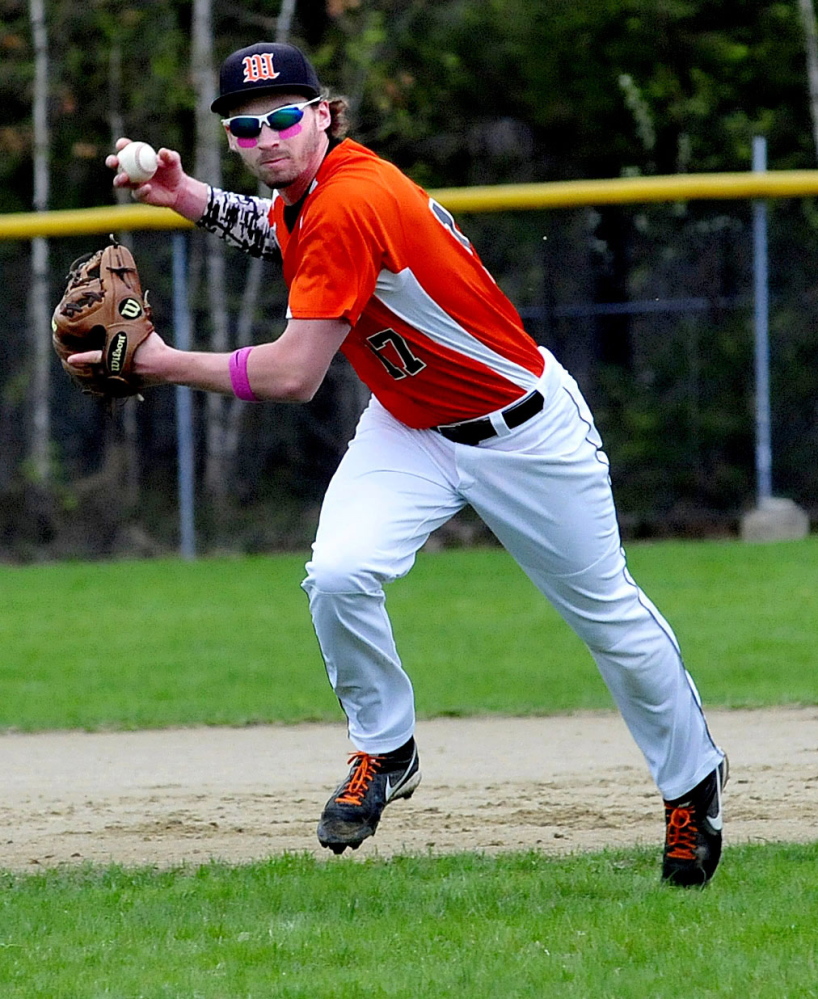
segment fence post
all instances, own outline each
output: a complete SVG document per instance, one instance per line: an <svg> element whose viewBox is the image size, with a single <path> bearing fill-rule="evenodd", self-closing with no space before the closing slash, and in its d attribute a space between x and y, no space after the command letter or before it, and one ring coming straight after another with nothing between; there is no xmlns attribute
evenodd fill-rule
<svg viewBox="0 0 818 999"><path fill-rule="evenodd" d="M769 290L767 206L765 200L757 199L753 202L754 276L755 381L756 467L757 501L759 508L772 494L772 466L770 420L769 355ZM764 173L767 169L767 145L765 136L754 136L752 150L752 168L754 173Z"/></svg>
<svg viewBox="0 0 818 999"><path fill-rule="evenodd" d="M192 416L192 390L185 386L175 386L176 406L178 489L179 512L180 554L183 559L194 560L196 555L194 499L194 458ZM174 345L180 350L189 350L191 345L191 329L187 283L186 236L178 231L172 238L173 264L173 281Z"/></svg>
<svg viewBox="0 0 818 999"><path fill-rule="evenodd" d="M772 462L770 422L768 244L767 207L765 200L755 198L753 206L755 370L755 404L757 503L756 508L742 516L739 533L745 541L764 541L793 540L805 537L809 532L809 518L805 511L789 498L772 496ZM767 169L767 147L765 137L753 137L752 167L753 173L765 173Z"/></svg>

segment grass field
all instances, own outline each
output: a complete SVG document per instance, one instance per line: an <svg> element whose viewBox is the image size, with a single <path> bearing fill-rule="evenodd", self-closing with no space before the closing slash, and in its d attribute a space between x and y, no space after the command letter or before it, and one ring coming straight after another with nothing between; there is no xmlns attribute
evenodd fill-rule
<svg viewBox="0 0 818 999"><path fill-rule="evenodd" d="M239 867L208 865L188 870L65 869L33 876L0 876L0 980L4 999L238 999L352 999L390 997L416 999L560 996L581 999L676 999L680 996L806 997L818 994L815 928L818 923L817 846L736 847L707 891L680 891L658 885L654 851L592 854L555 860L529 853L490 858L469 854L438 858L399 857L389 861L323 863L295 855Z"/></svg>
<svg viewBox="0 0 818 999"><path fill-rule="evenodd" d="M338 706L328 686L300 586L304 557L279 556L272 558L60 564L20 568L0 567L0 646L4 650L0 684L0 728L24 729L130 727L339 719ZM544 601L513 562L501 550L483 549L421 555L412 574L390 587L388 601L405 664L415 683L419 713L423 716L493 713L528 714L611 707L611 701L585 648ZM814 622L818 621L818 539L764 546L722 542L632 545L629 563L637 580L676 629L688 664L707 704L735 707L818 702Z"/></svg>
<svg viewBox="0 0 818 999"><path fill-rule="evenodd" d="M673 891L657 883L657 851L644 849L551 859L535 854L316 861L303 855L240 866L210 865L171 870L71 867L31 874L0 872L0 995L5 999L229 999L387 997L652 997L700 996L795 997L818 995L818 890L815 877L818 845L729 847L715 883L704 892ZM303 558L283 557L0 568L0 727L11 729L229 724L339 717L312 636L300 582ZM481 550L422 555L412 575L391 587L389 599L398 639L424 714L536 713L611 706L587 653L501 551ZM816 649L818 538L760 547L724 542L633 545L628 553L633 574L675 627L707 705L818 704Z"/></svg>

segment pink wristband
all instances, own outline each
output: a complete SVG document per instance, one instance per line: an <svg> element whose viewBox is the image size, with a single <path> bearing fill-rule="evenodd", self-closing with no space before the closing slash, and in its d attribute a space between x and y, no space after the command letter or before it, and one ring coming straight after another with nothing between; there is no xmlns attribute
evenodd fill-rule
<svg viewBox="0 0 818 999"><path fill-rule="evenodd" d="M253 391L250 385L247 371L248 357L253 348L252 346L247 346L234 351L229 357L229 372L232 386L235 396L243 401L256 402L260 401Z"/></svg>

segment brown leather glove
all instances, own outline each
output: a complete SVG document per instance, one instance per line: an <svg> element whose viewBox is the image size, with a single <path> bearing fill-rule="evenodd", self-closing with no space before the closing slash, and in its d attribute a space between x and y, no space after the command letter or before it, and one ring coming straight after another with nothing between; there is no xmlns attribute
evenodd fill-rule
<svg viewBox="0 0 818 999"><path fill-rule="evenodd" d="M114 241L110 246L81 258L72 264L65 291L52 316L52 342L64 368L83 392L108 400L139 394L141 386L139 380L133 373L134 354L154 329L146 294L142 292L140 280L133 256L127 248ZM91 350L102 350L101 364L74 368L65 363L70 355Z"/></svg>

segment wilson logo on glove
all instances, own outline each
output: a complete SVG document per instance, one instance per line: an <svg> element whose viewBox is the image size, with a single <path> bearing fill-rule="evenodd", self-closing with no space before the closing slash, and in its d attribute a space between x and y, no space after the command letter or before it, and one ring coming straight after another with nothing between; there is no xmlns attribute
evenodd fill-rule
<svg viewBox="0 0 818 999"><path fill-rule="evenodd" d="M138 301L132 298L128 298L121 302L118 308L121 315L125 318L131 320L138 318L142 313L142 306Z"/></svg>
<svg viewBox="0 0 818 999"><path fill-rule="evenodd" d="M123 332L118 332L112 339L108 348L108 366L109 370L112 375L117 375L121 374L123 360L127 345L127 335Z"/></svg>

